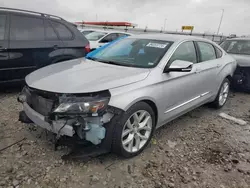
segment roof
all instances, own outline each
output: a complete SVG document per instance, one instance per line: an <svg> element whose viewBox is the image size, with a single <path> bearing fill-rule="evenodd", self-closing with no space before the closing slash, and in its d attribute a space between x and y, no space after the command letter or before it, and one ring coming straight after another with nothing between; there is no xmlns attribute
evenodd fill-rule
<svg viewBox="0 0 250 188"><path fill-rule="evenodd" d="M99 32L103 32L108 34L113 33L119 33L133 35L131 33L127 32L120 31L114 30L106 30L102 29L104 30L100 29L78 29L84 31L86 30L87 32L89 30Z"/></svg>
<svg viewBox="0 0 250 188"><path fill-rule="evenodd" d="M133 38L139 38L150 39L163 40L175 42L175 41L188 40L186 39L193 40L199 40L212 42L212 41L199 37L197 37L186 35L167 34L137 34L139 35L134 35Z"/></svg>
<svg viewBox="0 0 250 188"><path fill-rule="evenodd" d="M58 16L45 13L38 12L26 10L20 9L10 8L4 7L0 7L0 11L3 12L7 11L9 12L13 12L21 14L27 14L40 16L45 17L57 19L61 20L65 20L64 19Z"/></svg>

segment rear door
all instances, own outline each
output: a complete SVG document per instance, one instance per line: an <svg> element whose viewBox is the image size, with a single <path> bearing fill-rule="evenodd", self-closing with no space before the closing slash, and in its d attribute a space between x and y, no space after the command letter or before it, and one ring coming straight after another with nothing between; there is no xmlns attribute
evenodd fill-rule
<svg viewBox="0 0 250 188"><path fill-rule="evenodd" d="M0 12L0 83L7 80L8 76L8 63L9 58L8 47L9 47L8 40L8 15L5 13Z"/></svg>
<svg viewBox="0 0 250 188"><path fill-rule="evenodd" d="M43 58L38 62L36 62L37 57L43 57L44 53L43 49L44 49L46 45L45 41L44 20L41 16L34 16L15 13L12 13L10 17L10 32L9 55L8 72L8 80L13 81L20 81L24 79L26 75L38 68L41 67L40 62L44 60Z"/></svg>
<svg viewBox="0 0 250 188"><path fill-rule="evenodd" d="M37 65L40 67L43 67L57 62L63 59L64 55L64 46L63 42L59 39L59 35L58 34L52 26L48 19L44 19L45 37L44 41L42 41L40 42L42 47L39 51L35 51L34 57Z"/></svg>
<svg viewBox="0 0 250 188"><path fill-rule="evenodd" d="M67 60L80 57L83 57L84 49L85 51L84 45L84 41L82 41L78 40L67 24L58 20L49 20L54 29L62 42L63 48L60 48L60 51L63 50L63 57L58 57L60 62L62 60ZM77 30L76 28L73 29Z"/></svg>
<svg viewBox="0 0 250 188"><path fill-rule="evenodd" d="M204 79L204 83L201 86L201 88L203 92L207 92L209 93L206 97L208 98L215 94L217 85L217 77L219 70L219 69L222 65L222 62L221 64L218 58L217 60L216 52L214 46L210 43L209 42L197 41L196 44L199 54L199 62L196 66L196 71L199 76L200 77Z"/></svg>

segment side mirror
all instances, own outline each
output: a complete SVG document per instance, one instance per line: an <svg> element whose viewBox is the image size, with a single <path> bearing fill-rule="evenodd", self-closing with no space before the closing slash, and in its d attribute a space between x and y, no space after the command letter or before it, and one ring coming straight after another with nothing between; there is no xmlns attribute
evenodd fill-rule
<svg viewBox="0 0 250 188"><path fill-rule="evenodd" d="M193 64L194 63L186 61L180 60L176 60L172 62L170 66L165 68L164 72L190 72L192 70Z"/></svg>

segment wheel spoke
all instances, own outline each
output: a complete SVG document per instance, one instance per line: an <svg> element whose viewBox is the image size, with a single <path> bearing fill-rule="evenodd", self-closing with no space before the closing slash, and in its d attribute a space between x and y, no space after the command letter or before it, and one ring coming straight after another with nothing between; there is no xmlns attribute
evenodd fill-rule
<svg viewBox="0 0 250 188"><path fill-rule="evenodd" d="M129 129L133 129L133 127L131 123L131 121L132 120L128 119L126 125Z"/></svg>
<svg viewBox="0 0 250 188"><path fill-rule="evenodd" d="M139 123L139 130L143 129L145 126L146 128L146 126L148 122L151 118L150 116L147 116L143 122Z"/></svg>
<svg viewBox="0 0 250 188"><path fill-rule="evenodd" d="M132 141L133 143L134 135L135 134L130 134L127 139L123 141L123 143L125 146L131 143Z"/></svg>
<svg viewBox="0 0 250 188"><path fill-rule="evenodd" d="M132 132L132 130L131 129L127 129L123 131L122 137L124 137L128 135L128 134Z"/></svg>
<svg viewBox="0 0 250 188"><path fill-rule="evenodd" d="M129 143L128 148L131 153L133 150L134 138L133 136L133 138Z"/></svg>
<svg viewBox="0 0 250 188"><path fill-rule="evenodd" d="M137 113L136 112L133 116L135 123L139 123L140 122L139 117Z"/></svg>
<svg viewBox="0 0 250 188"><path fill-rule="evenodd" d="M139 133L137 133L140 138L140 139L145 140L149 139L148 138L148 137Z"/></svg>
<svg viewBox="0 0 250 188"><path fill-rule="evenodd" d="M228 84L225 86L224 87L223 93L227 93L228 91L229 85Z"/></svg>
<svg viewBox="0 0 250 188"><path fill-rule="evenodd" d="M140 148L140 141L141 141L139 136L137 135L135 138L135 146L138 151Z"/></svg>
<svg viewBox="0 0 250 188"><path fill-rule="evenodd" d="M139 118L139 122L141 122L141 121L145 116L147 113L148 112L144 111L140 114Z"/></svg>

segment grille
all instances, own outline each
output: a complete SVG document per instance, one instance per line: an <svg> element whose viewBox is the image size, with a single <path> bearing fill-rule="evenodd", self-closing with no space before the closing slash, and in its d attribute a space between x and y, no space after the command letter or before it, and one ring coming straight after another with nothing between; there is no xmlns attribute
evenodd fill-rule
<svg viewBox="0 0 250 188"><path fill-rule="evenodd" d="M27 87L25 92L27 97L27 102L33 110L34 110L44 116L48 116L51 112L55 102L55 95L52 95L50 92L47 96L47 93L43 91L42 92L40 91L28 88Z"/></svg>

